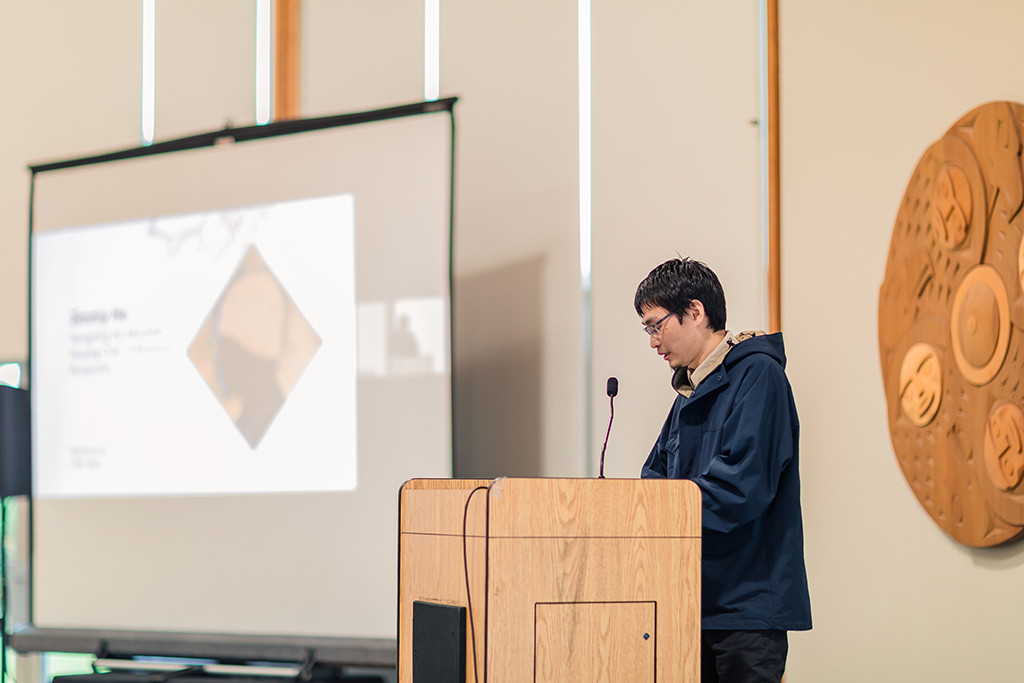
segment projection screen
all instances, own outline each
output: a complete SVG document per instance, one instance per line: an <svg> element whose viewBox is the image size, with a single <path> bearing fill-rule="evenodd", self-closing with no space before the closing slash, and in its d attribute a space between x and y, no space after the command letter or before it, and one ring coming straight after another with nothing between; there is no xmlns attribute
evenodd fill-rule
<svg viewBox="0 0 1024 683"><path fill-rule="evenodd" d="M33 167L30 327L33 453L31 626L14 645L29 650L27 636L127 631L230 636L238 642L332 643L320 639L381 639L392 646L396 635L397 491L411 477L450 477L452 473L450 348L451 216L454 99L372 112L230 130L94 158Z"/></svg>

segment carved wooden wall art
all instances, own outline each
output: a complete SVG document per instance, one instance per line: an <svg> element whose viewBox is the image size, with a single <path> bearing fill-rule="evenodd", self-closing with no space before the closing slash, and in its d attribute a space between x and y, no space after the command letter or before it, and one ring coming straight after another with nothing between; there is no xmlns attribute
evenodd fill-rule
<svg viewBox="0 0 1024 683"><path fill-rule="evenodd" d="M891 438L900 468L924 509L944 531L962 544L984 548L1017 540L1024 532L1024 301L1024 171L1021 158L1024 104L995 102L979 106L958 121L924 153L911 177L897 214L879 299L879 343Z"/></svg>

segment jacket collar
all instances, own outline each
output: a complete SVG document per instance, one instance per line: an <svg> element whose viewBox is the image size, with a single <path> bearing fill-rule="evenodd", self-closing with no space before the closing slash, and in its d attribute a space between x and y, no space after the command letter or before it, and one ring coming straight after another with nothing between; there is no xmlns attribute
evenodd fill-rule
<svg viewBox="0 0 1024 683"><path fill-rule="evenodd" d="M699 385L722 365L727 355L736 345L753 337L766 335L764 331L745 331L734 335L726 330L726 336L697 368L692 370L686 367L678 368L674 371L672 379L672 386L679 394L687 398L691 397Z"/></svg>

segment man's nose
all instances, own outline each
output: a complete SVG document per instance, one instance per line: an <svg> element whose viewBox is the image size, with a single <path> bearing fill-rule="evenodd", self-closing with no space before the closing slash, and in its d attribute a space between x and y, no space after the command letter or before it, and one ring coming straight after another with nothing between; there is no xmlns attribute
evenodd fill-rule
<svg viewBox="0 0 1024 683"><path fill-rule="evenodd" d="M660 342L660 339L658 335L649 335L649 343L652 348L657 348Z"/></svg>

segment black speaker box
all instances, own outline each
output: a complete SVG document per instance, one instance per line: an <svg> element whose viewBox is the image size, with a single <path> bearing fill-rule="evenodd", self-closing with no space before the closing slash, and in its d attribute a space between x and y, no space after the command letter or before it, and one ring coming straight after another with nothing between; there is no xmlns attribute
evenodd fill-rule
<svg viewBox="0 0 1024 683"><path fill-rule="evenodd" d="M0 386L0 496L5 497L20 495L29 495L31 491L31 431L29 391L6 386Z"/></svg>
<svg viewBox="0 0 1024 683"><path fill-rule="evenodd" d="M420 601L413 601L413 635L412 639L413 657L413 683L466 683L466 607Z"/></svg>

